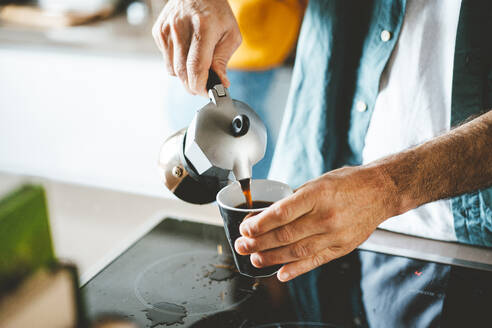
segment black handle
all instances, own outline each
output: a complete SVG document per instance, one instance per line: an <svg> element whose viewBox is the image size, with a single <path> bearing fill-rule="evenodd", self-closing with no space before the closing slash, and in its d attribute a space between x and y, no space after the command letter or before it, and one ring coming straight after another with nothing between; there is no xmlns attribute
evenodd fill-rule
<svg viewBox="0 0 492 328"><path fill-rule="evenodd" d="M209 69L209 73L206 85L206 89L207 91L213 88L215 85L222 84L222 83L219 77L215 71L211 68Z"/></svg>

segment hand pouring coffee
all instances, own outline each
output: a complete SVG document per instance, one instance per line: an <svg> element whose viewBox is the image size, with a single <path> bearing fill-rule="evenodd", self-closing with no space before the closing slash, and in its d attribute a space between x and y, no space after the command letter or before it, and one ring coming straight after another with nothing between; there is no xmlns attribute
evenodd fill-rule
<svg viewBox="0 0 492 328"><path fill-rule="evenodd" d="M167 188L179 198L190 203L203 204L214 201L218 192L232 181L231 171L235 180L240 181L244 191L249 191L249 185L252 174L252 166L264 157L266 146L266 127L255 112L247 104L230 98L229 92L223 85L216 73L210 69L206 87L211 101L205 106L198 110L188 128L180 130L168 138L161 149L159 163L161 175ZM247 202L252 202L250 197Z"/></svg>

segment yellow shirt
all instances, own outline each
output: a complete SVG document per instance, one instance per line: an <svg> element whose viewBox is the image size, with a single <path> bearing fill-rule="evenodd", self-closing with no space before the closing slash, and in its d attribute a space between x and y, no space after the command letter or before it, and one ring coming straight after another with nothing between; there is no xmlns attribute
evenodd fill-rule
<svg viewBox="0 0 492 328"><path fill-rule="evenodd" d="M259 70L268 69L280 65L290 53L296 42L304 11L306 1L292 0L275 1L269 0L228 0L237 20L243 39L242 44L233 55L229 63L229 68L249 70Z"/></svg>

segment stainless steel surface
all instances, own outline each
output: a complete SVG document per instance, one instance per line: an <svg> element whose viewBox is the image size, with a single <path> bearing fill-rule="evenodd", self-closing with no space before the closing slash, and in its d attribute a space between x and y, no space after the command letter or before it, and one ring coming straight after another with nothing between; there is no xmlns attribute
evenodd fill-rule
<svg viewBox="0 0 492 328"><path fill-rule="evenodd" d="M181 129L166 139L160 151L158 166L161 179L166 187L179 198L185 201L195 204L203 204L213 202L215 195L214 191L209 190L207 186L191 176L183 163L184 160L182 156L184 139L186 133L186 129Z"/></svg>
<svg viewBox="0 0 492 328"><path fill-rule="evenodd" d="M174 192L178 185L188 176L188 172L184 168L181 162L179 154L183 144L183 138L186 132L186 129L181 129L166 139L160 151L158 166L161 179L170 191Z"/></svg>
<svg viewBox="0 0 492 328"><path fill-rule="evenodd" d="M218 96L221 97L227 96L226 91L223 85L219 84L219 85L214 86L215 91L216 91ZM211 99L213 96L214 95L210 95Z"/></svg>
<svg viewBox="0 0 492 328"><path fill-rule="evenodd" d="M215 167L233 172L237 180L251 177L252 166L263 158L266 148L266 129L260 118L249 106L242 102L230 98L228 90L222 87L218 90L225 95L221 96L215 87L209 91L211 102L197 112L187 131L185 149L185 155L200 175ZM250 122L250 129L244 136L236 137L231 133L232 123L235 117L240 114L246 115Z"/></svg>
<svg viewBox="0 0 492 328"><path fill-rule="evenodd" d="M173 176L178 177L176 178L181 178L184 172L184 169L180 166L175 166L174 168L173 166L172 172Z"/></svg>
<svg viewBox="0 0 492 328"><path fill-rule="evenodd" d="M358 248L389 254L430 261L479 269L492 271L492 249L488 248L443 241L434 240L402 234L380 229L378 229Z"/></svg>
<svg viewBox="0 0 492 328"><path fill-rule="evenodd" d="M161 149L159 163L161 177L166 187L179 198L185 201L197 204L209 203L214 201L217 193L225 186L231 182L231 171L237 181L252 177L252 166L262 159L265 153L267 140L266 127L257 114L245 103L231 99L229 92L220 82L214 85L210 82L209 90L210 102L196 113L186 132L182 129L168 138Z"/></svg>

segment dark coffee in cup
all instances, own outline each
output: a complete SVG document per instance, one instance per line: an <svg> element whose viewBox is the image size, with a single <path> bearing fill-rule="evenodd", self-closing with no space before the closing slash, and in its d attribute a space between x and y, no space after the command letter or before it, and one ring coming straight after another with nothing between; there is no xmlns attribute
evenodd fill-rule
<svg viewBox="0 0 492 328"><path fill-rule="evenodd" d="M235 208L242 209L263 209L269 207L274 202L262 201L252 201L250 206L247 202L241 204L237 206L235 206Z"/></svg>
<svg viewBox="0 0 492 328"><path fill-rule="evenodd" d="M249 255L240 255L235 251L234 244L237 238L241 237L239 230L240 225L248 214L253 213L258 213L264 210L274 202L284 198L292 194L292 189L287 185L280 182L269 180L251 180L251 194L259 200L253 200L253 208L250 209L244 201L244 196L240 184L236 182L222 189L217 196L217 200L222 218L224 222L224 227L227 238L230 245L235 263L238 270L241 274L252 277L266 277L275 274L282 265L277 265L261 268L256 268L251 264Z"/></svg>

